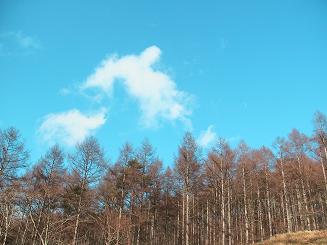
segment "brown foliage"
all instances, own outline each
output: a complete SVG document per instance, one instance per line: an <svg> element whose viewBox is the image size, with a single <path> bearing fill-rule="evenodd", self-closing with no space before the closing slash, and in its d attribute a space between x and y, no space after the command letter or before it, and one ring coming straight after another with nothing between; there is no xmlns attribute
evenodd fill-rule
<svg viewBox="0 0 327 245"><path fill-rule="evenodd" d="M178 149L174 168L163 168L162 163L150 143L146 139L138 149L127 143L123 146L116 162L109 165L105 157L105 153L96 139L92 137L77 145L74 151L67 156L59 146L54 146L37 162L28 169L24 169L27 164L28 155L18 131L13 128L0 131L0 243L5 244L99 244L114 245L123 244L148 245L165 244L177 245L210 244L246 244L262 241L281 233L325 229L327 225L327 187L326 168L327 164L326 119L322 113L316 113L314 122L315 129L311 138L294 129L286 138L278 138L272 149L265 147L253 150L242 141L234 150L224 139L217 140L215 146L204 155L191 133L186 133ZM263 244L283 244L284 240L297 242L318 239L326 233L312 233L278 236Z"/></svg>

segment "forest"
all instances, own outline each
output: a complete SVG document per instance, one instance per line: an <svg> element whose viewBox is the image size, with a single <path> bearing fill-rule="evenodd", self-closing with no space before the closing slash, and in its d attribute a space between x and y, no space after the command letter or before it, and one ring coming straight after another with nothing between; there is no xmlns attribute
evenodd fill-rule
<svg viewBox="0 0 327 245"><path fill-rule="evenodd" d="M92 136L77 144L73 150L66 152L60 145L53 145L37 162L30 162L28 150L18 129L11 127L0 130L0 244L15 244L50 245L54 244L91 245L103 244L108 245L130 244L169 245L219 245L248 244L263 241L277 234L308 230L324 230L327 225L327 125L326 116L320 112L316 112L313 118L313 131L311 135L306 135L294 129L284 138L278 137L270 148L264 147L253 149L242 140L236 147L231 147L227 140L219 138L213 148L207 151L201 150L191 132L186 132L177 149L174 163L163 164L152 145L145 139L137 148L128 143L121 147L119 157L113 163L106 160L109 153L105 152L96 138Z"/></svg>

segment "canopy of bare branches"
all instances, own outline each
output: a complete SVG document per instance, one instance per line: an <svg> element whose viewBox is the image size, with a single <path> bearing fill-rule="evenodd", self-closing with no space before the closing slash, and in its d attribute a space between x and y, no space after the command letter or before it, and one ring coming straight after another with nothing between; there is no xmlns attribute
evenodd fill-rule
<svg viewBox="0 0 327 245"><path fill-rule="evenodd" d="M191 133L186 133L179 146L174 163L170 164L171 168L163 168L161 160L150 143L146 139L137 149L128 143L122 146L118 159L110 165L105 157L110 154L103 150L96 138L91 137L78 144L72 152L66 152L58 145L52 146L35 164L28 161L28 152L17 129L13 128L0 130L0 244L39 244L44 245L65 244L107 244L191 245L246 244L262 241L281 233L326 229L327 223L327 129L326 116L317 112L314 117L314 132L308 136L294 129L286 138L277 138L272 148L252 149L243 142L233 149L224 139L219 139L211 150L204 155Z"/></svg>

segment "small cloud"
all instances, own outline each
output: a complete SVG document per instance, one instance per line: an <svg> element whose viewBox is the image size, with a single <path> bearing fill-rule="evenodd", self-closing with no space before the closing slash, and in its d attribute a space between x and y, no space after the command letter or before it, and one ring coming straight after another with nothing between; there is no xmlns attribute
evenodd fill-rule
<svg viewBox="0 0 327 245"><path fill-rule="evenodd" d="M13 35L17 38L18 42L23 48L30 49L36 49L40 48L40 45L38 41L37 41L33 38L29 36L25 35L21 32L11 34Z"/></svg>
<svg viewBox="0 0 327 245"><path fill-rule="evenodd" d="M241 137L239 136L235 136L227 138L227 141L232 144L233 143L238 143L236 142L240 141Z"/></svg>
<svg viewBox="0 0 327 245"><path fill-rule="evenodd" d="M226 49L228 46L228 40L224 38L220 38L220 48L222 49Z"/></svg>
<svg viewBox="0 0 327 245"><path fill-rule="evenodd" d="M154 23L150 23L148 26L151 28L157 28L159 25L160 24Z"/></svg>
<svg viewBox="0 0 327 245"><path fill-rule="evenodd" d="M215 126L211 125L207 128L207 130L201 132L201 133L197 141L200 146L204 148L208 148L217 138L217 136L215 132L214 131L214 127Z"/></svg>
<svg viewBox="0 0 327 245"><path fill-rule="evenodd" d="M60 88L59 94L63 96L65 96L71 94L71 90L67 88L62 88L61 90Z"/></svg>
<svg viewBox="0 0 327 245"><path fill-rule="evenodd" d="M78 110L74 109L65 112L57 113L52 113L45 116L38 131L39 135L43 141L51 144L56 143L62 143L68 146L72 146L84 140L88 136L94 134L95 130L102 126L106 121L106 111L104 108L97 113L89 115L85 115Z"/></svg>
<svg viewBox="0 0 327 245"><path fill-rule="evenodd" d="M2 56L19 55L24 55L29 54L41 48L41 45L39 41L35 38L27 35L20 31L16 31L18 32L5 32L0 34L0 55Z"/></svg>
<svg viewBox="0 0 327 245"><path fill-rule="evenodd" d="M172 121L178 120L189 123L189 116L192 113L190 107L192 96L185 92L177 89L176 82L166 73L153 65L158 63L162 51L157 46L151 46L143 51L140 55L128 55L120 57L112 56L104 60L86 80L81 86L81 90L92 90L97 89L99 93L104 93L109 96L113 94L114 82L122 82L127 93L137 101L142 113L141 121L145 127L149 127L156 126L161 119Z"/></svg>
<svg viewBox="0 0 327 245"><path fill-rule="evenodd" d="M247 110L248 108L248 103L247 102L243 102L242 105L243 110Z"/></svg>

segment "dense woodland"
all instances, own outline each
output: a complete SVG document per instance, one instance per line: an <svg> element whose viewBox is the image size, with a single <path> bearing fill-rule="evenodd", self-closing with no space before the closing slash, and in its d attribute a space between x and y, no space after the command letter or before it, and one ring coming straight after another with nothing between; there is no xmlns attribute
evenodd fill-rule
<svg viewBox="0 0 327 245"><path fill-rule="evenodd" d="M162 163L150 143L146 140L137 148L127 143L121 147L120 155L115 162L109 163L105 157L111 153L104 152L95 137L90 137L76 146L72 152L67 153L58 145L53 146L36 163L31 163L22 138L17 129L13 128L0 130L0 244L88 244L92 245L103 244L196 245L194 244L215 245L247 244L266 239L276 234L296 231L325 229L327 225L327 124L325 115L317 112L313 119L314 130L310 136L304 135L295 129L285 138L277 138L271 148L252 149L243 142L233 149L224 139L217 140L215 146L205 154L197 144L191 133L186 133L177 150L174 164L167 163L171 168L163 168Z"/></svg>

